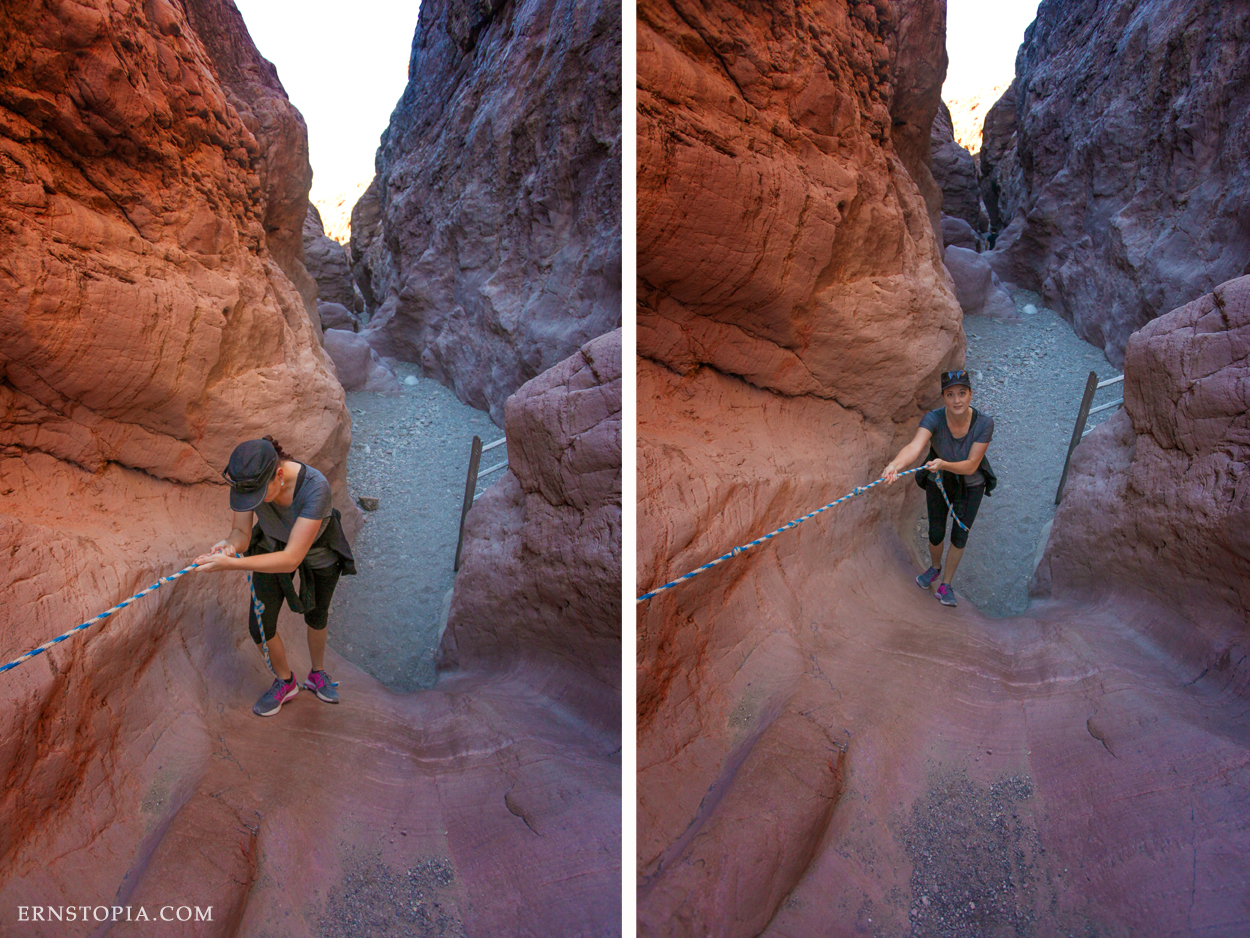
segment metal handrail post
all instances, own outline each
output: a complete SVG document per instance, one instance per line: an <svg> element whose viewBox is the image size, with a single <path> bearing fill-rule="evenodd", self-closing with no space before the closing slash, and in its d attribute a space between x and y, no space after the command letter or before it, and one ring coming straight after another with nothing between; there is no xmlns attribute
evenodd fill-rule
<svg viewBox="0 0 1250 938"><path fill-rule="evenodd" d="M1098 385L1097 372L1091 371L1088 378L1084 394L1068 450L1055 498L1055 504L1059 505L1066 481L1073 452L1081 440L1094 395Z"/></svg>
<svg viewBox="0 0 1250 938"><path fill-rule="evenodd" d="M465 520L469 511L472 507L478 478L478 470L482 452L482 442L479 436L473 435L470 458L460 522L459 533L453 570L458 572L460 563L464 532Z"/></svg>

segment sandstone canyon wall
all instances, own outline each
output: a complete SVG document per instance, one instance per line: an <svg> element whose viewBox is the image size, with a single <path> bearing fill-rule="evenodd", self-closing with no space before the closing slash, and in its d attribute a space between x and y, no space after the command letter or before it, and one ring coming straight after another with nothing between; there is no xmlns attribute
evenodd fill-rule
<svg viewBox="0 0 1250 938"><path fill-rule="evenodd" d="M1212 643L1232 642L1221 650L1223 668L1236 667L1242 692L1250 680L1250 618L1250 418L1250 276L1223 283L1211 293L1150 322L1130 338L1125 355L1124 407L1077 448L1046 552L1034 576L1033 590L1044 595L1129 589L1147 592L1175 608L1227 607L1224 615L1194 615L1196 621L1213 630L1232 626L1231 636L1212 637ZM1228 647L1242 649L1230 665Z"/></svg>
<svg viewBox="0 0 1250 938"><path fill-rule="evenodd" d="M950 610L916 587L910 537L920 491L910 483L873 489L637 606L639 935L1071 934L1233 934L1246 927L1250 875L1224 859L1250 850L1250 834L1236 805L1250 794L1244 691L1194 685L1196 655L1148 637L1183 631L1182 616L1139 597L1088 606L1057 597L1012 620L988 620L965 602ZM941 75L911 59L942 37L942 7L922 2L794 2L761 6L653 0L639 4L637 586L640 595L874 479L937 399L937 372L963 361L961 314L950 290L913 131L938 110Z"/></svg>
<svg viewBox="0 0 1250 938"><path fill-rule="evenodd" d="M944 102L934 119L931 132L931 163L933 175L943 194L942 214L963 220L977 232L988 229L988 221L981 199L977 163L973 156L954 137L951 114Z"/></svg>
<svg viewBox="0 0 1250 938"><path fill-rule="evenodd" d="M565 699L606 727L619 728L621 649L621 428L622 356L620 329L589 342L574 355L525 384L506 402L509 467L501 480L483 493L466 520L464 550L440 652L440 667L496 668L523 660L586 676L565 679Z"/></svg>
<svg viewBox="0 0 1250 938"><path fill-rule="evenodd" d="M1250 217L1245 166L1250 156L1250 139L1243 116L1250 111L1250 9L1243 4L1181 0L1133 0L1064 2L1045 0L1019 51L1010 99L995 106L987 120L983 164L990 215L1010 225L1001 242L1000 276L1034 290L1072 321L1077 334L1106 350L1109 361L1120 364L1129 335L1153 318L1209 292L1217 284L1246 272L1250 261Z"/></svg>
<svg viewBox="0 0 1250 938"><path fill-rule="evenodd" d="M367 336L380 353L418 363L467 403L488 411L502 425L505 399L522 384L575 352L583 343L620 325L621 74L620 5L616 0L524 0L473 4L464 0L430 0L421 5L406 88L385 133L376 160L377 177L353 213L353 262L372 317Z"/></svg>
<svg viewBox="0 0 1250 938"><path fill-rule="evenodd" d="M947 283L935 230L941 194L928 171L929 130L938 107L942 70L933 68L933 49L942 47L942 4L790 2L769 9L649 1L639 5L638 226L638 590L640 594L875 477L935 395L936 373L962 360L961 314ZM795 704L806 678L800 607L816 571L829 571L899 517L898 503L864 500L638 607L638 650L640 934L757 934L815 853L844 782L841 728Z"/></svg>
<svg viewBox="0 0 1250 938"><path fill-rule="evenodd" d="M317 287L300 260L310 174L303 123L229 0L46 1L0 9L0 279L0 591L0 647L8 661L185 565L228 531L230 516L220 472L238 441L267 433L329 477L349 530L360 525L344 484L351 429L342 390L324 354L313 317ZM611 934L619 920L619 735L586 730L517 672L484 684L470 675L451 676L440 691L399 699L328 650L344 702L333 708L301 693L273 721L253 717L250 706L271 679L246 633L247 589L242 575L191 573L3 675L6 705L0 717L0 775L5 779L0 837L0 933L84 937L104 925L18 918L19 906L188 905L214 908L214 918L181 933L298 936L341 932L363 916L435 934ZM302 620L283 612L292 665L306 667ZM152 934L162 926L117 922L109 934Z"/></svg>

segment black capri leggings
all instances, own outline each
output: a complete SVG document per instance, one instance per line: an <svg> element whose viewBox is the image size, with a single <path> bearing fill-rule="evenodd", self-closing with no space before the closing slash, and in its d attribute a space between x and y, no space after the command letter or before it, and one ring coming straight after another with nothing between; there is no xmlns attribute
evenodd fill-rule
<svg viewBox="0 0 1250 938"><path fill-rule="evenodd" d="M276 632L278 616L285 598L278 575L254 572L252 576L256 595L264 607L263 619L266 641L271 640ZM340 568L337 564L329 568L313 570L313 582L315 594L315 607L303 616L310 629L323 630L327 625L329 604L340 575ZM249 627L252 639L259 646L261 639L254 606L251 606L249 617Z"/></svg>
<svg viewBox="0 0 1250 938"><path fill-rule="evenodd" d="M930 480L926 487L929 524L929 542L935 546L942 544L945 539L948 513L947 504L935 481ZM971 528L983 497L984 486L953 486L946 483L946 490L957 516L967 527ZM969 532L956 523L951 525L951 545L962 550L966 545Z"/></svg>

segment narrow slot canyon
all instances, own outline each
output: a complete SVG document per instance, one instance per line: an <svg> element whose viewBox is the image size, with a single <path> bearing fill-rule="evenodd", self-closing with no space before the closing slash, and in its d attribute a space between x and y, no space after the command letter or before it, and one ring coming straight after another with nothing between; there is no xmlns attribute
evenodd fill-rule
<svg viewBox="0 0 1250 938"><path fill-rule="evenodd" d="M980 510L955 582L958 606L942 606L914 580L927 564L924 494L909 478L873 489L638 605L638 934L650 936L1243 935L1250 926L1250 830L1242 807L1250 794L1249 474L1250 236L1243 214L1245 139L1247 11L1213 3L1042 3L1017 55L1015 79L979 110L985 130L976 159L953 137L964 118L943 105L947 5L937 0L785 4L763 9L654 0L638 4L638 510L636 595L640 596L880 476L928 410L941 406L940 373L967 366L974 397L997 421L988 453L1001 484ZM1088 371L1122 379L1124 406L1100 411L1074 454L1059 509L1054 496Z"/></svg>

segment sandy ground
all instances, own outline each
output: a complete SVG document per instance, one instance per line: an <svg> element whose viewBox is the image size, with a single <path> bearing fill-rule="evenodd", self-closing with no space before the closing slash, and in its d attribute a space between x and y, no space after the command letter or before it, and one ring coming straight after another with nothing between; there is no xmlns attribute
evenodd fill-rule
<svg viewBox="0 0 1250 938"><path fill-rule="evenodd" d="M995 434L986 454L1000 482L991 497L983 499L953 584L960 600L973 603L983 614L998 618L1020 614L1030 604L1026 586L1040 556L1039 549L1055 511L1055 495L1088 374L1092 369L1102 381L1122 373L1107 362L1101 350L1081 340L1057 313L1042 306L1036 293L1015 291L1019 323L984 317L965 317L964 325L968 338L967 365L974 379L973 406L995 418ZM918 571L928 567L927 516L922 508L914 529ZM1122 397L1122 384L1097 391L1094 407ZM1093 427L1115 412L1109 409L1089 419ZM1038 311L1032 315L1023 311L1030 304Z"/></svg>
<svg viewBox="0 0 1250 938"><path fill-rule="evenodd" d="M414 375L419 380L396 395L354 391L346 395L353 423L347 478L351 495L379 498L379 509L365 513L366 524L353 545L359 575L341 578L331 607L328 644L393 691L406 692L433 686L435 678L434 658L441 635L443 605L454 579L453 566L472 437L478 434L486 445L504 436L486 413L462 404L448 388L419 374L418 367L400 362L395 369L401 380ZM506 461L506 445L482 456L482 471ZM501 470L479 480L479 492L500 478Z"/></svg>

